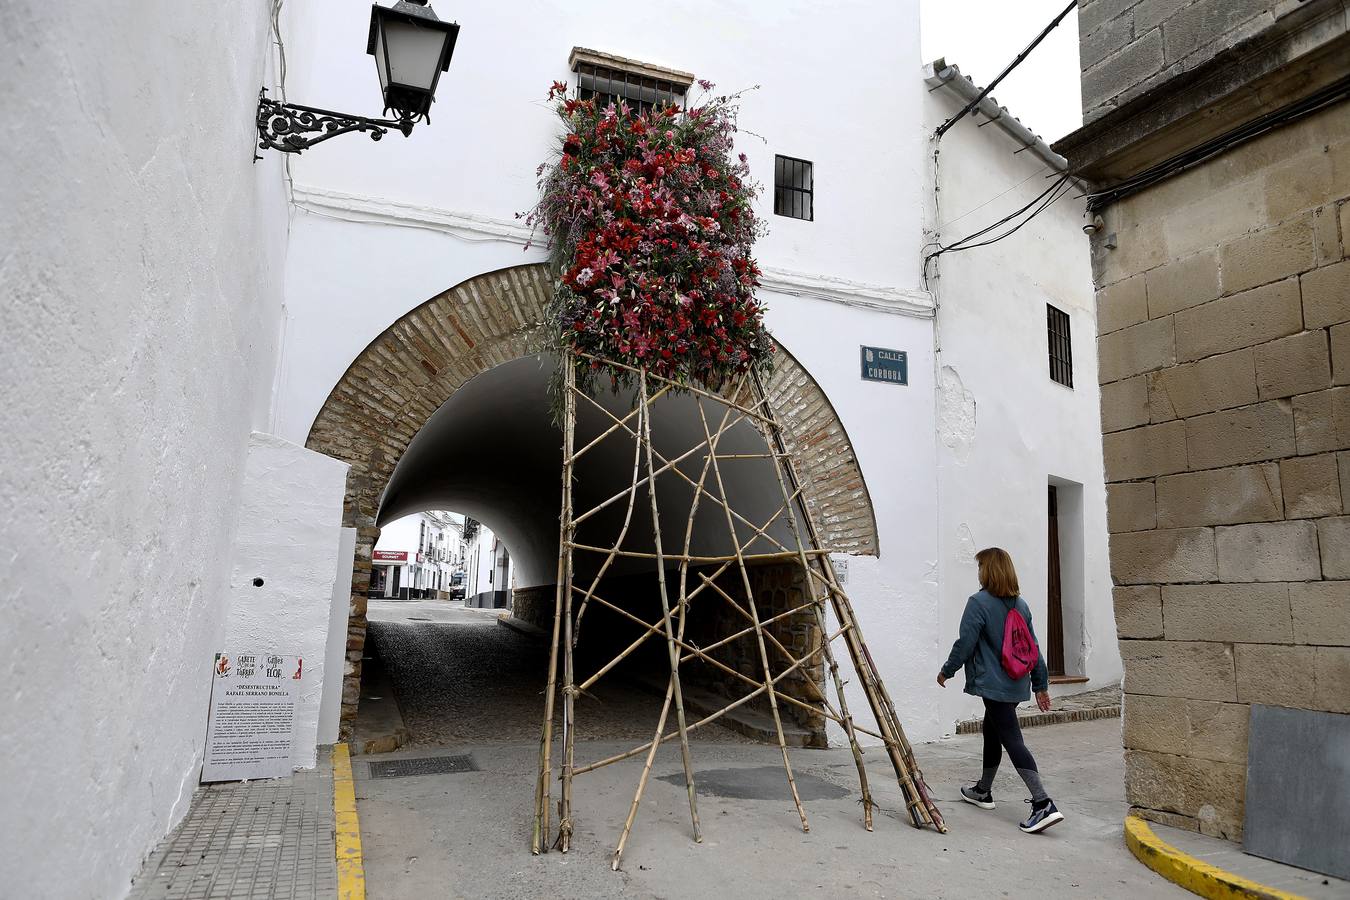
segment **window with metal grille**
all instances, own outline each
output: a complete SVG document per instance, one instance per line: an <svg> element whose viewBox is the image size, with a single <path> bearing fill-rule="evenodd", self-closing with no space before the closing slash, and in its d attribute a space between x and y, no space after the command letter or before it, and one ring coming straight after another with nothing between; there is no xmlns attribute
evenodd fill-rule
<svg viewBox="0 0 1350 900"><path fill-rule="evenodd" d="M774 196L774 214L813 221L813 162L780 155L775 155Z"/></svg>
<svg viewBox="0 0 1350 900"><path fill-rule="evenodd" d="M577 78L577 98L584 100L595 100L600 109L624 99L636 113L648 113L657 108L670 105L683 109L687 91L694 78L691 74L654 66L620 57L580 48L573 48L570 65Z"/></svg>
<svg viewBox="0 0 1350 900"><path fill-rule="evenodd" d="M1048 340L1049 352L1049 370L1052 380L1071 388L1073 387L1070 318L1067 313L1047 303Z"/></svg>

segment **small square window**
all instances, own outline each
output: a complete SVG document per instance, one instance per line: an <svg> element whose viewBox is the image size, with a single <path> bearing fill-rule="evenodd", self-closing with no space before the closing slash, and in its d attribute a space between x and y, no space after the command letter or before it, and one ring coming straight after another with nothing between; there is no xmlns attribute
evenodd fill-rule
<svg viewBox="0 0 1350 900"><path fill-rule="evenodd" d="M1070 318L1067 313L1047 303L1048 342L1049 352L1049 373L1054 382L1073 388L1072 365L1072 352Z"/></svg>
<svg viewBox="0 0 1350 900"><path fill-rule="evenodd" d="M774 214L810 221L813 221L813 162L780 155L775 155L774 196Z"/></svg>

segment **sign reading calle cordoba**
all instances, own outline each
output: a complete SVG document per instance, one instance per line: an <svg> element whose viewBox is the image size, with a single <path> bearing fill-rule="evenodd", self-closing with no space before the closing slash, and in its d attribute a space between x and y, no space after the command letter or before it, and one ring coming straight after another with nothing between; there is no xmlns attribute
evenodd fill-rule
<svg viewBox="0 0 1350 900"><path fill-rule="evenodd" d="M861 378L868 380L900 385L907 385L907 352L877 347L861 346Z"/></svg>
<svg viewBox="0 0 1350 900"><path fill-rule="evenodd" d="M212 782L283 777L291 774L294 737L294 709L303 671L303 662L300 657L274 654L217 653L214 665L206 750L201 782Z"/></svg>

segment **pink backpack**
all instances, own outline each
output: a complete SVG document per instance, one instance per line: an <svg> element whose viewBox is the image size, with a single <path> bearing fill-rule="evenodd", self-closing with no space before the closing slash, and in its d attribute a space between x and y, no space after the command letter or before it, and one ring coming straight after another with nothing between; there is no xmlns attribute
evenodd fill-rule
<svg viewBox="0 0 1350 900"><path fill-rule="evenodd" d="M1037 647L1027 623L1018 609L1015 600L1006 617L1001 654L1001 663L1006 673L1014 680L1019 680L1027 676L1034 668L1039 656Z"/></svg>

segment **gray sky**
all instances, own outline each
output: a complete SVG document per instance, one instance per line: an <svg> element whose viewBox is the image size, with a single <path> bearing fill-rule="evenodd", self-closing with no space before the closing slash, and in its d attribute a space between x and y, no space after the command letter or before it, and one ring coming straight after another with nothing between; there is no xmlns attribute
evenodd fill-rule
<svg viewBox="0 0 1350 900"><path fill-rule="evenodd" d="M921 0L923 63L943 56L981 87L989 83L1065 6L1068 0ZM1079 79L1077 10L1072 12L993 93L994 98L1033 131L1052 142L1081 126L1081 96Z"/></svg>

